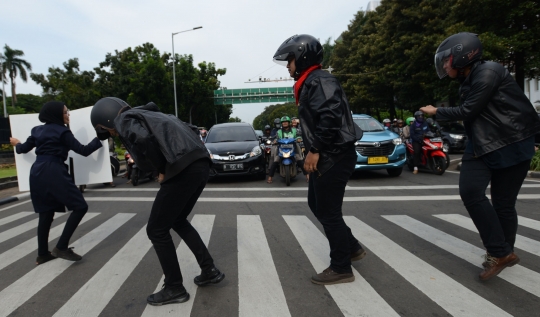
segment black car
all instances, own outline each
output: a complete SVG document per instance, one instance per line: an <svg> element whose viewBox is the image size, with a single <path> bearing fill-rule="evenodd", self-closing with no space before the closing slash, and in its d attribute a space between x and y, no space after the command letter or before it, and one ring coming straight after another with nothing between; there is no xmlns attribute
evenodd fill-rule
<svg viewBox="0 0 540 317"><path fill-rule="evenodd" d="M215 125L209 130L205 144L211 156L213 163L210 172L210 177L221 176L244 175L257 175L264 179L265 175L265 159L261 148L259 139L251 125L247 123L226 123Z"/></svg>
<svg viewBox="0 0 540 317"><path fill-rule="evenodd" d="M441 127L441 131L443 142L443 149L447 152L465 150L467 138L464 126L457 122L437 122Z"/></svg>

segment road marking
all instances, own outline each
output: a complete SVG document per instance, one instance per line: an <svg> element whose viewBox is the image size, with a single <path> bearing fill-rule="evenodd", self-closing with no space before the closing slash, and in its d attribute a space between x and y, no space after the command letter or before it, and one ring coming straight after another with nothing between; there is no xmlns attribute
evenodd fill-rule
<svg viewBox="0 0 540 317"><path fill-rule="evenodd" d="M463 160L461 159L463 158L460 158L456 159L450 160L450 162L459 161Z"/></svg>
<svg viewBox="0 0 540 317"><path fill-rule="evenodd" d="M57 259L36 267L31 271L0 292L0 317L8 316L16 309L27 301L48 284L71 266L75 262ZM101 225L73 243L72 245L78 254L83 255L85 254L134 216L135 214L118 213Z"/></svg>
<svg viewBox="0 0 540 317"><path fill-rule="evenodd" d="M536 182L540 182L540 180L537 180L525 179L525 181Z"/></svg>
<svg viewBox="0 0 540 317"><path fill-rule="evenodd" d="M87 317L99 315L145 255L152 245L146 233L146 224L125 244L123 248L119 251L83 286L58 310L54 316L82 316Z"/></svg>
<svg viewBox="0 0 540 317"><path fill-rule="evenodd" d="M0 254L0 270L15 262L19 260L33 251L37 249L37 245L36 238L34 237L18 245L7 251ZM49 241L58 238L61 234L65 226L65 223L61 223L50 230L49 235ZM98 213L86 213L79 225L80 225L100 214Z"/></svg>
<svg viewBox="0 0 540 317"><path fill-rule="evenodd" d="M20 212L13 215L0 219L0 226L17 220L31 215L36 213L34 212Z"/></svg>
<svg viewBox="0 0 540 317"><path fill-rule="evenodd" d="M377 231L356 218L351 216L345 216L344 219L351 229L354 236L360 240L369 249L377 256L389 265L414 286L424 293L440 306L453 316L511 316L492 303L478 295L427 263L412 254L408 251Z"/></svg>
<svg viewBox="0 0 540 317"><path fill-rule="evenodd" d="M169 316L173 315L180 316L190 316L198 288L191 280L184 280L184 286L186 290L190 295L190 299L186 302L178 305L155 306L147 305L141 317L150 317ZM177 248L177 256L182 273L182 276L191 278L200 274L200 268L193 254L183 240ZM208 246L215 217L215 215L194 215L191 222L192 226L196 229L204 243ZM161 280L158 284L155 292L157 292L161 289L164 282L164 276L162 276Z"/></svg>
<svg viewBox="0 0 540 317"><path fill-rule="evenodd" d="M251 317L252 316L291 316L287 304L272 256L261 221L260 216L256 215L237 215L238 266L239 302L239 316Z"/></svg>
<svg viewBox="0 0 540 317"><path fill-rule="evenodd" d="M31 200L28 200L26 201L12 205L11 206L0 209L0 212L5 210L10 209L14 207L15 207L31 202Z"/></svg>
<svg viewBox="0 0 540 317"><path fill-rule="evenodd" d="M18 226L2 232L0 234L0 243L10 239L16 236L26 232L35 228L38 226L39 218L37 218L32 220ZM55 215L55 219L56 219L65 215L67 214L65 213L56 213Z"/></svg>
<svg viewBox="0 0 540 317"><path fill-rule="evenodd" d="M455 200L461 200L460 195L437 195L429 196L425 195L415 196L410 195L406 196L377 196L355 197L344 197L344 202L380 201L432 201ZM255 197L251 198L231 197L222 197L214 198L200 197L197 202L270 202L277 203L300 202L307 202L307 197ZM156 199L153 197L85 197L86 201L94 201L103 202L107 201L126 202L152 202ZM540 194L522 194L518 196L518 200L536 200L540 199ZM488 199L491 195L487 195Z"/></svg>
<svg viewBox="0 0 540 317"><path fill-rule="evenodd" d="M332 285L325 286L332 297L342 312L344 316L400 316L391 307L353 267L352 269L355 276L355 281L351 283ZM328 267L330 262L328 240L306 216L282 216L295 236L316 272L321 272ZM358 305L360 300L366 305Z"/></svg>
<svg viewBox="0 0 540 317"><path fill-rule="evenodd" d="M439 230L424 224L408 216L383 216L383 217L401 227L444 250L482 269L483 256L487 252L469 243L449 235ZM515 265L502 271L498 276L506 281L535 295L540 297L540 275L533 271L519 265ZM433 215L437 217L441 215Z"/></svg>
<svg viewBox="0 0 540 317"><path fill-rule="evenodd" d="M443 214L441 215L436 215L437 218L441 219L461 227L474 232L479 233L471 219L462 215L456 214ZM531 253L537 256L540 256L540 242L534 240L518 234L516 236L515 247Z"/></svg>
<svg viewBox="0 0 540 317"><path fill-rule="evenodd" d="M518 220L520 225L533 229L540 231L540 221L524 217L520 216L518 216Z"/></svg>

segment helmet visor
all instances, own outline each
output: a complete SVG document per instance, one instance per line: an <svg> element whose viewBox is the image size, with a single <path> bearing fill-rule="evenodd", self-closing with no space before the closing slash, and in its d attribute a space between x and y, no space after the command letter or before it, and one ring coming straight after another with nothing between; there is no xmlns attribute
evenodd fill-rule
<svg viewBox="0 0 540 317"><path fill-rule="evenodd" d="M295 57L293 56L295 55L291 52L287 52L289 53L285 53L274 56L273 61L278 64L283 66L287 66L289 58L289 56Z"/></svg>
<svg viewBox="0 0 540 317"><path fill-rule="evenodd" d="M437 53L436 54L434 58L434 62L437 73L440 79L444 78L448 75L445 69L444 68L445 63L449 61L451 59L452 55L451 53L452 49L451 48Z"/></svg>

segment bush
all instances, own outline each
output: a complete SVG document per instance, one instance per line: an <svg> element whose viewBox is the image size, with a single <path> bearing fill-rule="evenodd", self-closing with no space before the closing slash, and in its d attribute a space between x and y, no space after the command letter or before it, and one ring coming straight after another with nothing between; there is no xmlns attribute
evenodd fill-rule
<svg viewBox="0 0 540 317"><path fill-rule="evenodd" d="M540 150L537 150L531 161L530 170L535 171L540 171Z"/></svg>

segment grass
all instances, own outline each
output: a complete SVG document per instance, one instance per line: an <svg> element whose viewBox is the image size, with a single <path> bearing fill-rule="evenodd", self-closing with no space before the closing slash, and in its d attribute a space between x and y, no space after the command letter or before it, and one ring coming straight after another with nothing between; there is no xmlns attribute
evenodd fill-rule
<svg viewBox="0 0 540 317"><path fill-rule="evenodd" d="M1 166L0 169L0 178L15 176L17 175L17 173L15 165L11 165L11 164L8 166Z"/></svg>
<svg viewBox="0 0 540 317"><path fill-rule="evenodd" d="M536 171L540 171L540 150L537 150L531 161L530 171L531 170Z"/></svg>

